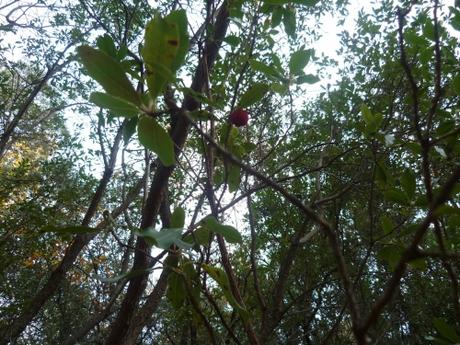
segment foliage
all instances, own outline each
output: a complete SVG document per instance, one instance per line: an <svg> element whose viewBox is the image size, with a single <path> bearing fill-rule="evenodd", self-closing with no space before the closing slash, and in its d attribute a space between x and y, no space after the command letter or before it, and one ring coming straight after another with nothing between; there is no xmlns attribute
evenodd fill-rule
<svg viewBox="0 0 460 345"><path fill-rule="evenodd" d="M83 1L64 3L45 0L29 7L13 2L0 6L0 28L8 37L0 43L1 132L0 147L0 344L150 344L376 344L454 344L460 342L460 298L459 294L460 218L459 42L460 14L458 8L437 0L419 2L384 0L358 11L353 30L341 30L338 61L322 55L316 43L321 33L314 27L327 16L335 16L342 25L350 14L347 1L276 0L188 1ZM243 107L250 121L237 129L228 116ZM331 69L336 73L336 83L326 80ZM22 39L10 45L11 32ZM312 97L307 96L311 90L320 90Z"/></svg>

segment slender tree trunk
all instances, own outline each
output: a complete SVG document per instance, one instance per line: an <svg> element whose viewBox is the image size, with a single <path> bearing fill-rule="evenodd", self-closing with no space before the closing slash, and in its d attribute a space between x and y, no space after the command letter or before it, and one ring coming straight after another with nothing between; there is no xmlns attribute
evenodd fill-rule
<svg viewBox="0 0 460 345"><path fill-rule="evenodd" d="M148 273L131 278L128 290L117 317L111 328L111 331L106 341L106 345L125 345L134 344L144 325L137 325L134 329L132 324L139 302L147 283ZM195 74L191 87L193 91L201 93L207 81L208 74L214 63L222 40L225 36L229 22L229 14L226 1L224 2L216 19L214 35L207 42ZM157 217L163 194L168 184L169 179L175 166L167 167L159 165L151 185L148 198L143 213L141 227L143 229L154 224ZM199 106L199 102L191 96L186 96L182 109L170 110L176 111L177 123L173 126L172 136L176 149L176 157L184 144L190 127L187 118L183 115L183 111L193 111ZM150 251L150 247L142 238L138 238L136 246L137 250L135 255L133 267L134 270L147 268L150 262L146 253ZM150 312L153 313L157 310L157 304ZM158 289L162 296L165 289Z"/></svg>

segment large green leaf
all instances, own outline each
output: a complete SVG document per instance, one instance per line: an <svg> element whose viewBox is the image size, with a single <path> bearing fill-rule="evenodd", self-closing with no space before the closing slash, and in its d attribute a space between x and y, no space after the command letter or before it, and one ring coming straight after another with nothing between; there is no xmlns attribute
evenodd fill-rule
<svg viewBox="0 0 460 345"><path fill-rule="evenodd" d="M138 137L141 144L152 151L157 154L163 165L168 166L173 165L175 161L174 144L171 138L164 128L163 128L150 116L144 115L140 117L138 125Z"/></svg>
<svg viewBox="0 0 460 345"><path fill-rule="evenodd" d="M155 230L153 226L135 233L140 237L145 238L148 243L162 249L169 249L173 244L180 248L185 249L189 249L193 246L181 240L183 228L175 228L163 229L160 231Z"/></svg>
<svg viewBox="0 0 460 345"><path fill-rule="evenodd" d="M203 226L209 230L219 234L223 236L229 243L242 243L242 236L234 227L227 225L220 224L213 216L207 216L203 222Z"/></svg>
<svg viewBox="0 0 460 345"><path fill-rule="evenodd" d="M313 53L313 50L309 49L309 50L302 49L298 51L297 51L292 54L289 62L289 66L290 74L293 75L301 75L303 74L303 70L309 62Z"/></svg>
<svg viewBox="0 0 460 345"><path fill-rule="evenodd" d="M268 91L270 86L265 83L255 83L243 94L240 100L239 105L242 107L248 107L252 105L261 100Z"/></svg>
<svg viewBox="0 0 460 345"><path fill-rule="evenodd" d="M104 52L85 45L78 47L78 53L89 75L93 78L103 87L105 91L113 96L123 99L136 105L140 105L140 99L139 95L135 90L131 83L128 79L121 65L113 58Z"/></svg>
<svg viewBox="0 0 460 345"><path fill-rule="evenodd" d="M188 49L189 41L187 33L187 20L185 11L182 10L173 12L163 19L158 13L146 26L144 47L142 51L143 58L146 64L147 72L147 82L151 96L154 100L160 94L167 83L173 81L175 72L182 64Z"/></svg>
<svg viewBox="0 0 460 345"><path fill-rule="evenodd" d="M90 97L90 101L102 108L108 109L116 116L132 117L136 117L139 113L138 108L133 104L124 100L124 99L100 92L93 92Z"/></svg>

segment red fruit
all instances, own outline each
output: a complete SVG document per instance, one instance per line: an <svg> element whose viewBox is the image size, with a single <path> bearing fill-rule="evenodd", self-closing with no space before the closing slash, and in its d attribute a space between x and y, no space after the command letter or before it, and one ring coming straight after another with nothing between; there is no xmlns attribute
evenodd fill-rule
<svg viewBox="0 0 460 345"><path fill-rule="evenodd" d="M249 113L245 110L240 108L238 108L231 113L229 117L231 123L236 126L239 127L247 125L248 121L248 117Z"/></svg>

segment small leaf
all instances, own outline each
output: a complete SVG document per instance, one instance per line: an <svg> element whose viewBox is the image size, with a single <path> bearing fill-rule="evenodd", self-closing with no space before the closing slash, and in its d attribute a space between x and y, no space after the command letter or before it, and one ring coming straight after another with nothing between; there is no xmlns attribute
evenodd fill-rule
<svg viewBox="0 0 460 345"><path fill-rule="evenodd" d="M166 166L170 166L175 163L175 159L174 144L171 138L167 132L152 118L143 114L140 118L138 126L138 134L139 140L144 146L152 151L157 154L162 163Z"/></svg>
<svg viewBox="0 0 460 345"><path fill-rule="evenodd" d="M269 86L267 84L263 83L257 83L253 85L242 95L242 96L239 103L240 107L244 107L242 108L248 107L261 100L267 92L269 90Z"/></svg>
<svg viewBox="0 0 460 345"><path fill-rule="evenodd" d="M460 95L460 75L458 75L454 77L451 82L452 88L457 95Z"/></svg>
<svg viewBox="0 0 460 345"><path fill-rule="evenodd" d="M274 28L278 26L281 22L283 13L282 8L281 6L276 6L278 7L275 7L272 13L271 22L271 27Z"/></svg>
<svg viewBox="0 0 460 345"><path fill-rule="evenodd" d="M311 49L307 50L302 49L293 53L290 58L289 65L290 74L293 75L299 75L303 74L303 70L309 62L313 52Z"/></svg>
<svg viewBox="0 0 460 345"><path fill-rule="evenodd" d="M271 66L268 65L260 61L251 59L249 62L250 65L254 70L262 73L269 78L274 79L281 79L281 74L275 67Z"/></svg>
<svg viewBox="0 0 460 345"><path fill-rule="evenodd" d="M284 9L283 18L283 23L285 30L286 34L292 38L295 38L296 34L296 17L295 12L291 9Z"/></svg>
<svg viewBox="0 0 460 345"><path fill-rule="evenodd" d="M85 45L78 47L78 53L89 75L93 78L104 88L106 92L112 95L123 99L136 105L140 105L140 98L125 74L121 65L114 59L102 51L101 51Z"/></svg>
<svg viewBox="0 0 460 345"><path fill-rule="evenodd" d="M125 145L127 145L130 139L135 132L136 131L136 127L138 123L138 119L139 118L135 117L128 120L123 129L123 140Z"/></svg>
<svg viewBox="0 0 460 345"><path fill-rule="evenodd" d="M240 167L234 164L230 163L228 163L227 172L227 179L229 190L229 192L233 193L233 192L237 191L240 185L241 179L241 171Z"/></svg>
<svg viewBox="0 0 460 345"><path fill-rule="evenodd" d="M166 296L171 304L175 309L179 309L184 303L186 298L186 289L184 281L182 276L174 272L171 272L168 278L168 286Z"/></svg>
<svg viewBox="0 0 460 345"><path fill-rule="evenodd" d="M392 245L387 245L382 248L378 253L378 257L388 263L391 270L394 270L400 259L403 252L403 248L399 246L391 244Z"/></svg>
<svg viewBox="0 0 460 345"><path fill-rule="evenodd" d="M223 236L227 242L232 243L242 243L242 239L241 235L234 227L227 225L223 225L218 222L213 216L207 216L203 222L203 226L210 231L217 233Z"/></svg>
<svg viewBox="0 0 460 345"><path fill-rule="evenodd" d="M90 101L102 108L108 109L116 116L133 117L137 117L139 111L137 107L133 104L128 102L121 98L113 96L109 94L98 92L93 92L90 97Z"/></svg>
<svg viewBox="0 0 460 345"><path fill-rule="evenodd" d="M372 114L372 113L366 104L362 104L361 107L361 113L366 125L370 125L374 121L374 117Z"/></svg>
<svg viewBox="0 0 460 345"><path fill-rule="evenodd" d="M228 43L230 46L235 47L240 43L240 38L238 36L234 35L230 35L224 38L224 42Z"/></svg>
<svg viewBox="0 0 460 345"><path fill-rule="evenodd" d="M287 85L279 83L274 83L270 85L271 90L281 95L282 95L286 94L289 89L289 88Z"/></svg>
<svg viewBox="0 0 460 345"><path fill-rule="evenodd" d="M389 217L384 215L380 219L381 224L384 234L386 235L390 234L393 230L394 229L394 225L392 221Z"/></svg>
<svg viewBox="0 0 460 345"><path fill-rule="evenodd" d="M319 77L316 76L311 74L309 74L300 76L296 79L296 83L299 84L303 84L305 83L310 84L314 84L320 81Z"/></svg>
<svg viewBox="0 0 460 345"><path fill-rule="evenodd" d="M403 188L409 199L413 199L415 195L416 187L416 178L412 171L408 170L406 170L404 174L402 176L400 181Z"/></svg>
<svg viewBox="0 0 460 345"><path fill-rule="evenodd" d="M393 202L402 205L408 205L409 201L405 193L397 189L390 189L384 193L384 196L387 201Z"/></svg>
<svg viewBox="0 0 460 345"><path fill-rule="evenodd" d="M182 228L184 227L185 219L185 212L183 208L177 206L171 216L170 228Z"/></svg>
<svg viewBox="0 0 460 345"><path fill-rule="evenodd" d="M458 31L460 31L460 12L459 14L458 10L452 18L450 23L453 28Z"/></svg>

